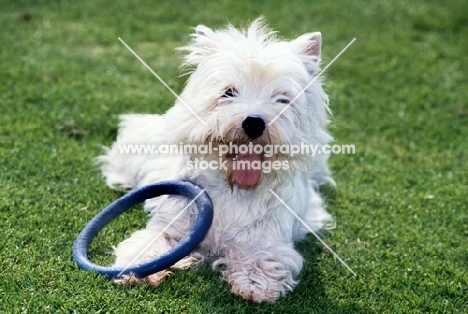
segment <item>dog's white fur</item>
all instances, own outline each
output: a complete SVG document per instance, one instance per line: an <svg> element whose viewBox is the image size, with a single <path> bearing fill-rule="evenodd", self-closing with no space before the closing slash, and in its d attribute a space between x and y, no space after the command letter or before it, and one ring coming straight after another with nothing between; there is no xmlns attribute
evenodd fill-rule
<svg viewBox="0 0 468 314"><path fill-rule="evenodd" d="M174 269L195 265L208 256L216 257L212 266L221 270L224 279L231 284L233 293L256 302L273 301L293 288L296 283L295 277L301 270L304 258L294 249L293 242L304 238L308 231L268 189L273 189L313 230L320 230L331 218L324 208L316 187L327 181L333 182L329 175L325 156L289 156L280 154L264 159L289 161L289 169L263 173L257 185L250 187L239 186L233 179L232 171L188 169L187 161L197 158L208 160L219 160L217 155L122 154L117 146L123 144L206 144L211 141L215 146L223 143L290 144L302 143L321 145L329 143L332 139L325 129L328 123L328 100L318 79L271 125L267 125L262 137L252 140L242 131L242 122L248 116L261 116L267 124L287 105L277 101L279 96L292 100L312 80L319 70L321 33L308 33L292 41L282 41L264 27L260 18L245 30L239 30L230 26L224 30L214 31L204 26L197 26L191 45L181 48L189 53L185 56L185 65L191 66L193 70L185 88L180 96L207 125L203 124L179 101L164 115L148 115L130 114L121 116L121 123L116 143L100 158L103 173L109 186L131 189L164 180L189 180L206 189L214 203L214 220L207 236L195 251L172 267ZM190 201L184 197L170 196L147 200L145 206L151 217L145 229L136 232L115 249L115 266L127 266L143 249ZM168 250L187 234L196 216L196 207L192 206L135 261L140 262L154 257ZM171 271L166 270L143 278L127 277L123 283L147 283L157 286ZM236 97L229 98L221 97L226 89L234 86L237 92ZM232 168L232 155L223 157Z"/></svg>

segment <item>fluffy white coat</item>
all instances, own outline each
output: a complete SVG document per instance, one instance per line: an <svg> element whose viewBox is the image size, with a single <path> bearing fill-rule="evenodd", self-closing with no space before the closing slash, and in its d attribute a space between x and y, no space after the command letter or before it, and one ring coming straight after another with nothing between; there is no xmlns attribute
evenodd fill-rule
<svg viewBox="0 0 468 314"><path fill-rule="evenodd" d="M321 33L309 33L291 41L282 41L264 27L261 20L256 20L247 30L239 30L232 27L217 31L198 25L191 44L181 49L187 52L184 65L191 67L192 73L180 98L204 121L205 125L179 100L164 115L148 115L130 114L122 116L116 143L100 158L103 173L109 186L130 189L165 180L189 180L206 189L214 203L214 220L208 234L196 251L173 266L174 269L195 265L208 256L214 257L213 267L221 270L224 279L232 285L232 292L255 302L273 301L293 288L296 283L295 277L301 270L303 259L295 250L293 242L304 238L308 231L268 189L273 189L313 230L320 230L331 218L324 208L316 187L326 181L332 182L326 163L327 156L289 156L281 153L271 157L261 156L262 160L288 161L289 169L262 173L259 183L250 187L241 186L233 180L232 155L221 156L228 161L230 170L212 170L188 169L187 162L196 158L207 160L218 160L218 154L123 154L119 148L123 144L142 144L159 146L163 144L206 144L211 142L214 146L230 142L238 144L301 144L325 145L332 140L326 130L328 109L327 98L318 79L301 95L301 90L312 80L319 70ZM191 201L177 195L148 200L144 205L150 216L146 228L136 232L115 249L115 266L127 266L160 231ZM137 259L136 263L152 258L168 250L187 234L196 216L196 207L191 207ZM251 139L243 132L242 123L247 116L258 116L266 121L266 129L259 138ZM166 270L144 278L127 277L121 282L158 284L171 272ZM284 98L289 101L300 95L273 124L268 125L287 105ZM229 87L236 91L232 98L224 95Z"/></svg>

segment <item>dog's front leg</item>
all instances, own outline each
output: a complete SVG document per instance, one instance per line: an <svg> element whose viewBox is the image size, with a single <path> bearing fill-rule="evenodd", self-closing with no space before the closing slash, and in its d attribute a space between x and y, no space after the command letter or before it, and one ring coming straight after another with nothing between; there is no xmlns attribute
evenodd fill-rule
<svg viewBox="0 0 468 314"><path fill-rule="evenodd" d="M116 260L113 266L126 268L132 265L147 261L156 257L170 250L177 242L172 235L168 232L161 234L161 230L156 228L147 228L133 233L131 237L120 243L115 249ZM202 260L201 256L195 252L194 254L185 257L169 268L142 278L138 278L133 275L127 275L115 282L129 285L140 285L145 283L152 286L158 286L166 277L172 273L171 270L178 269L183 269L198 265Z"/></svg>
<svg viewBox="0 0 468 314"><path fill-rule="evenodd" d="M259 242L255 243L240 243L230 244L224 251L224 256L217 260L213 265L214 268L221 266L222 268L223 279L229 282L232 287L232 292L254 302L274 301L280 296L285 294L292 289L297 282L294 278L300 271L303 263L303 259L299 253L294 250L292 243L269 242Z"/></svg>

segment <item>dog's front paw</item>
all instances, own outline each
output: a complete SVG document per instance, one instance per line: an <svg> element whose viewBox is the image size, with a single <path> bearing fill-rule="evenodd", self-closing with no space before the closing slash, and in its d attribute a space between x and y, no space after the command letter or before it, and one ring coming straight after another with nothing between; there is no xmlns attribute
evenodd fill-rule
<svg viewBox="0 0 468 314"><path fill-rule="evenodd" d="M148 261L164 254L176 245L177 241L167 233L162 235L160 229L143 229L133 233L131 237L120 243L115 249L116 260L113 266L125 269L132 265L134 265ZM115 280L116 283L127 285L138 285L147 284L151 286L157 286L168 276L172 274L172 271L166 269L142 278L137 277L131 274ZM170 269L184 269L197 266L203 261L203 257L195 251L191 256L186 256L170 267Z"/></svg>
<svg viewBox="0 0 468 314"><path fill-rule="evenodd" d="M257 303L264 302L274 302L280 297L282 290L279 290L278 287L269 287L265 282L261 282L253 280L247 278L231 279L236 276L234 274L229 281L232 286L231 291L233 293L240 296L246 300L250 300Z"/></svg>
<svg viewBox="0 0 468 314"><path fill-rule="evenodd" d="M231 284L233 293L253 302L274 302L281 296L292 290L297 282L293 277L299 273L302 266L302 258L293 248L280 244L276 246L262 244L261 247L257 246L245 248L231 247L226 256L216 261L213 266L225 265L226 267L222 272L223 278ZM274 246L275 250L271 250Z"/></svg>
<svg viewBox="0 0 468 314"><path fill-rule="evenodd" d="M125 275L118 279L114 280L115 283L126 285L130 285L128 286L134 285L138 286L140 285L147 284L154 287L159 286L159 285L165 278L171 274L173 273L167 270L162 270L164 271L161 271L143 278L139 278L134 275Z"/></svg>

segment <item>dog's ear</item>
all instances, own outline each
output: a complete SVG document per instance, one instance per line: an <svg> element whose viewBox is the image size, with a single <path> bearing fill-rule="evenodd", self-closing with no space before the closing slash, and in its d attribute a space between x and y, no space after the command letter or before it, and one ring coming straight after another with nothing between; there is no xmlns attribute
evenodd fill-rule
<svg viewBox="0 0 468 314"><path fill-rule="evenodd" d="M318 61L320 59L321 51L321 47L322 41L320 32L315 32L309 33L303 35L292 41L294 48L297 53L314 57L314 59Z"/></svg>
<svg viewBox="0 0 468 314"><path fill-rule="evenodd" d="M195 29L195 33L192 34L192 42L188 45L184 47L179 48L179 50L188 51L189 53L185 57L185 65L198 65L208 56L215 53L217 44L216 43L216 35L214 31L208 27L202 25L198 25Z"/></svg>
<svg viewBox="0 0 468 314"><path fill-rule="evenodd" d="M210 28L200 24L195 29L196 36L197 35L202 36L211 37L215 34L214 33Z"/></svg>

